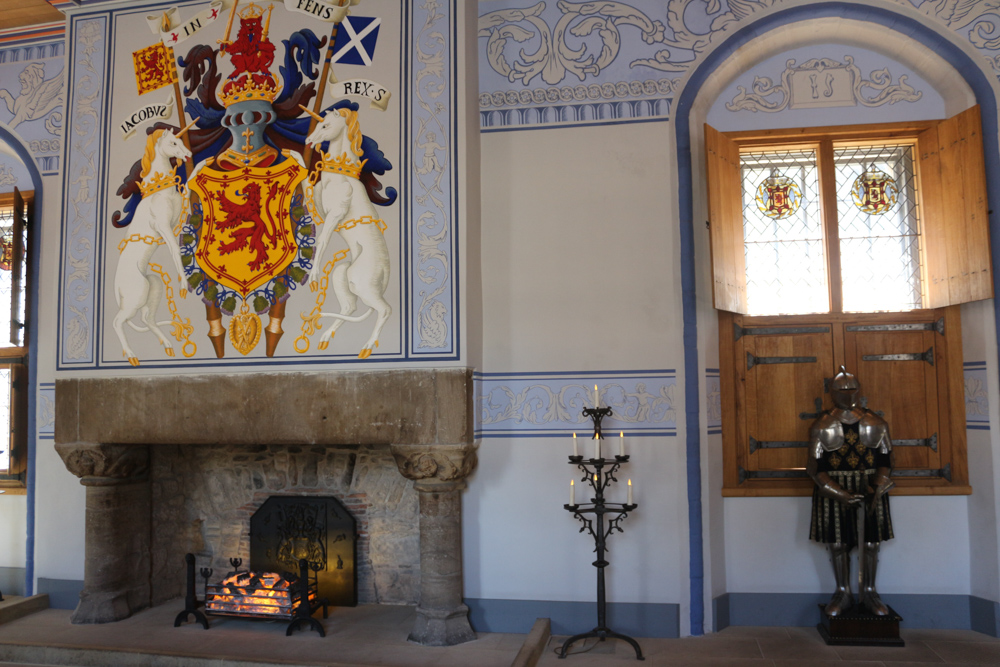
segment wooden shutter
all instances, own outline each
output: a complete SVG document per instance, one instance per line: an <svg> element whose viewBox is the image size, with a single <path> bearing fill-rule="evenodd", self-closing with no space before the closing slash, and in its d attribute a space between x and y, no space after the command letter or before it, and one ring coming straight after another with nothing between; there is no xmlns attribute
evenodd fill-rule
<svg viewBox="0 0 1000 667"><path fill-rule="evenodd" d="M919 134L917 146L924 246L926 307L933 308L991 298L993 293L982 134L979 106L975 106Z"/></svg>
<svg viewBox="0 0 1000 667"><path fill-rule="evenodd" d="M808 480L804 472L809 430L817 409L816 400L824 401L824 378L830 377L835 364L833 328L829 322L815 321L806 326L781 323L779 318L761 318L761 324L750 324L753 320L728 313L720 313L720 352L727 356L719 358L723 406L723 443L725 454L725 486L752 495L771 495L773 490L803 488Z"/></svg>
<svg viewBox="0 0 1000 667"><path fill-rule="evenodd" d="M714 286L713 301L715 309L747 314L746 275L742 207L742 188L739 149L734 142L710 126L704 125L705 132L712 268Z"/></svg>

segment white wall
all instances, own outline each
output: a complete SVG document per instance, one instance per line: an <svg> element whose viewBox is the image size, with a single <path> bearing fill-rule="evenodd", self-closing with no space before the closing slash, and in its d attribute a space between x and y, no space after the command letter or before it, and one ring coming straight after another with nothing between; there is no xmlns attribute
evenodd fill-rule
<svg viewBox="0 0 1000 667"><path fill-rule="evenodd" d="M673 192L672 133L666 123L487 133L482 134L483 372L509 372L678 369L674 406L678 436L629 438L631 461L622 468L611 499L624 500L626 479L633 479L637 509L609 541L608 600L618 602L686 603L688 579L687 507L683 425L683 358L680 311L679 240ZM463 529L466 597L488 599L593 600L593 541L561 506L568 501L568 482L577 470L567 465L570 438L487 438L480 445L479 464L465 497Z"/></svg>

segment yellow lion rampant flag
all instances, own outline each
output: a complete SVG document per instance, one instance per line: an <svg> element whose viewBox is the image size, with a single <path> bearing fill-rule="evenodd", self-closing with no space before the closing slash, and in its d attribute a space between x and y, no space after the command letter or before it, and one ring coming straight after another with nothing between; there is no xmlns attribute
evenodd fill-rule
<svg viewBox="0 0 1000 667"><path fill-rule="evenodd" d="M174 83L178 81L176 68L172 62L173 56L172 51L160 41L148 47L132 52L138 92L141 95Z"/></svg>

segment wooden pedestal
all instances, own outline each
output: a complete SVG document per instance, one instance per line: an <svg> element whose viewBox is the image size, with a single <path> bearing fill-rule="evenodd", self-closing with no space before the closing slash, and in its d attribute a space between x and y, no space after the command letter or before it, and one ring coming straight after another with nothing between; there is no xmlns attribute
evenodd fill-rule
<svg viewBox="0 0 1000 667"><path fill-rule="evenodd" d="M820 634L828 645L873 646L894 646L901 647L905 645L899 634L899 624L903 619L889 606L889 616L875 616L858 604L845 613L832 619L825 614L825 605L819 605L821 620L817 627Z"/></svg>

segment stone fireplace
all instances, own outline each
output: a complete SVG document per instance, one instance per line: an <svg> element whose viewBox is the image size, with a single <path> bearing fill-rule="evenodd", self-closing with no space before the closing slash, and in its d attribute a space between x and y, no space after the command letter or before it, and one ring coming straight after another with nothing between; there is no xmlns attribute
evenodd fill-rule
<svg viewBox="0 0 1000 667"><path fill-rule="evenodd" d="M141 609L184 594L184 553L195 553L202 564L224 573L230 557L248 557L249 516L271 495L333 495L358 519L358 590L360 603L417 604L417 620L409 639L428 645L451 645L474 639L462 598L461 535L461 492L476 463L473 423L471 372L465 369L142 377L58 380L56 391L56 448L66 465L86 488L86 554L84 590L72 619L76 624L118 621Z"/></svg>

